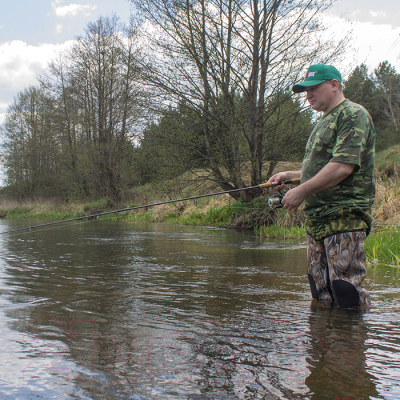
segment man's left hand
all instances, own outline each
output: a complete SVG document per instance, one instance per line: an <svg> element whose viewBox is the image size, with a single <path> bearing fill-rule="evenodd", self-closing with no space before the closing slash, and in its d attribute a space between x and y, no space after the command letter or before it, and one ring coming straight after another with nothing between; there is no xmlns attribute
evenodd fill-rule
<svg viewBox="0 0 400 400"><path fill-rule="evenodd" d="M285 195L282 201L284 208L292 211L296 211L300 205L301 205L305 198L301 186L298 187L290 190L285 194Z"/></svg>

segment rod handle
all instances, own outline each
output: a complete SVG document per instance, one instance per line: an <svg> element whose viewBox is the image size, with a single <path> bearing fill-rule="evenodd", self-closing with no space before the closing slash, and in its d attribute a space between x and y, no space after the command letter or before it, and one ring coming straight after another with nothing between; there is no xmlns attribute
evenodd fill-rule
<svg viewBox="0 0 400 400"><path fill-rule="evenodd" d="M292 184L296 185L300 184L300 178L294 178L296 179L291 179L283 181L278 184L266 183L260 184L258 187L262 189L264 189L272 187L277 186L280 184Z"/></svg>

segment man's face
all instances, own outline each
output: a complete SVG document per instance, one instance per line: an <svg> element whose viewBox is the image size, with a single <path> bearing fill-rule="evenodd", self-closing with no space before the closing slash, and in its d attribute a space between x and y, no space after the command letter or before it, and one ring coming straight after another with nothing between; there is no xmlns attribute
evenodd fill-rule
<svg viewBox="0 0 400 400"><path fill-rule="evenodd" d="M330 108L335 99L336 93L336 86L335 81L326 81L322 83L314 86L309 87L305 89L306 93L306 97L313 110L320 112L326 113Z"/></svg>

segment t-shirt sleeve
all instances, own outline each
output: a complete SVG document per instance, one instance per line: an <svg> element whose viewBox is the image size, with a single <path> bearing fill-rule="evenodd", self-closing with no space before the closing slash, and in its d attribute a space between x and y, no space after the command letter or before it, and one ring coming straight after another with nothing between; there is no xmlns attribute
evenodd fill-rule
<svg viewBox="0 0 400 400"><path fill-rule="evenodd" d="M361 109L354 112L348 111L344 113L343 117L338 120L337 133L337 138L332 153L332 157L330 161L350 164L361 165L362 156L365 149L368 133L369 135L369 122L366 113Z"/></svg>

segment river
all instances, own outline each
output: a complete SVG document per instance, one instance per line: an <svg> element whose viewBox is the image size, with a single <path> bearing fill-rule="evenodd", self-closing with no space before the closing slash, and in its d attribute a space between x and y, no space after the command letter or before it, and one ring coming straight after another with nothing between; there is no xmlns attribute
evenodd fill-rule
<svg viewBox="0 0 400 400"><path fill-rule="evenodd" d="M364 286L370 292L373 303L369 310L344 310L311 301L306 273L306 251L304 241L276 241L258 239L252 233L206 227L189 227L176 225L97 220L72 222L45 229L0 234L0 330L1 334L0 399L166 399L217 400L230 399L400 399L400 288L398 267L369 266ZM1 220L0 232L42 222Z"/></svg>

